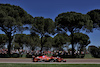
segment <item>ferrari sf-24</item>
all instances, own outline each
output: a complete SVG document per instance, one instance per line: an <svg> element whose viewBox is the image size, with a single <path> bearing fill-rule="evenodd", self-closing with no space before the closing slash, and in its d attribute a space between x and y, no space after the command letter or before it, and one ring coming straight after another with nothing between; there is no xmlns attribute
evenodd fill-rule
<svg viewBox="0 0 100 67"><path fill-rule="evenodd" d="M36 56L38 57L33 56L32 61L35 62L65 62L67 61L62 58L60 57L55 57L51 56L51 57L44 55L42 56Z"/></svg>

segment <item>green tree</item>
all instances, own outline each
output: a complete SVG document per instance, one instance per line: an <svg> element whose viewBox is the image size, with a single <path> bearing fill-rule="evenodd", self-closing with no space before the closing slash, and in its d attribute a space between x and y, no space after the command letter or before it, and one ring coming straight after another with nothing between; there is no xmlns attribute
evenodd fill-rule
<svg viewBox="0 0 100 67"><path fill-rule="evenodd" d="M5 43L7 43L8 38L7 37L5 34L0 34L0 48L4 47Z"/></svg>
<svg viewBox="0 0 100 67"><path fill-rule="evenodd" d="M45 36L43 39L43 45L44 43L43 47L47 50L51 49L53 44L53 38L49 36Z"/></svg>
<svg viewBox="0 0 100 67"><path fill-rule="evenodd" d="M80 50L80 54L82 50L83 51L85 47L89 44L90 44L90 40L88 35L81 33L74 33L73 40L74 41L74 45L76 45L78 46L77 49Z"/></svg>
<svg viewBox="0 0 100 67"><path fill-rule="evenodd" d="M12 35L18 31L18 28L26 24L32 23L33 21L33 17L31 15L27 14L28 13L21 8L21 7L13 5L7 4L0 4L0 28L4 33L5 31L5 33L9 39L8 52L9 56L10 55L11 47L11 42L13 38L12 39Z"/></svg>
<svg viewBox="0 0 100 67"><path fill-rule="evenodd" d="M100 9L94 9L96 10L92 10L87 13L91 18L91 19L93 22L93 28L95 28L99 29L100 27Z"/></svg>
<svg viewBox="0 0 100 67"><path fill-rule="evenodd" d="M69 12L65 13L62 13L58 15L55 19L55 23L56 21L58 28L59 26L59 29L66 32L69 31L71 33L71 37L72 51L72 56L74 56L74 44L73 37L74 33L79 32L81 31L79 30L84 30L90 32L92 30L93 24L91 23L93 23L91 19L90 21L90 17L87 15L79 13L73 12Z"/></svg>
<svg viewBox="0 0 100 67"><path fill-rule="evenodd" d="M90 54L91 53L93 57L98 58L100 58L100 47L97 47L93 45L92 45L88 47L89 49Z"/></svg>
<svg viewBox="0 0 100 67"><path fill-rule="evenodd" d="M15 37L14 42L19 44L17 44L15 45L19 47L23 48L23 45L26 40L25 36L27 35L25 34L16 34ZM20 46L18 46L18 45L19 45Z"/></svg>
<svg viewBox="0 0 100 67"><path fill-rule="evenodd" d="M33 50L37 47L40 47L41 42L40 44L40 38L37 34L33 33L32 32L29 36L29 37L31 40L31 42L29 42L29 47L30 45L32 50Z"/></svg>
<svg viewBox="0 0 100 67"><path fill-rule="evenodd" d="M43 17L36 17L35 16L34 21L32 28L31 33L34 32L40 36L41 40L41 52L43 48L43 37L45 37L45 35L49 35L54 33L55 25L52 19L48 18L44 19Z"/></svg>
<svg viewBox="0 0 100 67"><path fill-rule="evenodd" d="M24 38L24 43L28 48L29 46L31 50L34 46L33 43L34 43L31 37L29 36L31 35L26 35Z"/></svg>
<svg viewBox="0 0 100 67"><path fill-rule="evenodd" d="M70 42L70 40L69 36L65 33L60 33L62 34L57 34L54 38L54 43L53 47L58 48L61 50L62 50L62 46L68 42Z"/></svg>
<svg viewBox="0 0 100 67"><path fill-rule="evenodd" d="M18 49L19 50L20 49L20 45L18 43L13 43L13 45L12 45L14 49ZM14 45L14 46L13 45Z"/></svg>
<svg viewBox="0 0 100 67"><path fill-rule="evenodd" d="M40 42L39 43L40 39L39 41L39 36L34 33L35 34L32 33L31 35L21 34L16 34L15 37L14 42L16 43L14 43L16 47L14 48L19 48L20 50L20 46L23 50L23 45L26 45L27 47L31 47L31 49L35 49L35 47L39 46Z"/></svg>

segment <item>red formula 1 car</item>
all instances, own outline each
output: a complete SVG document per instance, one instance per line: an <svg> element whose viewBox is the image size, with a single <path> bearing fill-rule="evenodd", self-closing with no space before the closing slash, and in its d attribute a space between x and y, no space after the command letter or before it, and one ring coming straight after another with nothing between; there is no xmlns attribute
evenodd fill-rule
<svg viewBox="0 0 100 67"><path fill-rule="evenodd" d="M66 60L62 59L64 58L58 57L52 57L54 56L50 57L49 57L45 55L41 56L33 57L33 62L66 62Z"/></svg>

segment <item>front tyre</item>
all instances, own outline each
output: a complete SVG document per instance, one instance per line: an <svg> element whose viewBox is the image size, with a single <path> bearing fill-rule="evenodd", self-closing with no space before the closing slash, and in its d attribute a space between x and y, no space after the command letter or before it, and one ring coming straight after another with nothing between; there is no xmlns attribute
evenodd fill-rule
<svg viewBox="0 0 100 67"><path fill-rule="evenodd" d="M61 62L61 59L59 57L57 61L60 62Z"/></svg>

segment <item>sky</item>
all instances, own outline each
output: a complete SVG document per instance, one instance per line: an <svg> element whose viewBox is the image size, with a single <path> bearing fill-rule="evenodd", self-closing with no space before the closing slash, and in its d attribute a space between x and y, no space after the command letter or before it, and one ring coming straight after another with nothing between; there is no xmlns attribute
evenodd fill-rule
<svg viewBox="0 0 100 67"><path fill-rule="evenodd" d="M26 12L34 17L39 17L41 16L45 18L50 18L54 20L56 19L54 18L56 18L58 14L65 12L68 12L73 11L78 12L84 14L85 14L90 11L96 9L100 9L100 0L0 0L0 3L7 4L9 4L19 6L25 10ZM93 45L100 46L100 30L94 30L93 33L84 33L87 34L90 38L91 43L88 45ZM0 34L4 33L0 31ZM29 33L25 32L23 32L27 34Z"/></svg>

